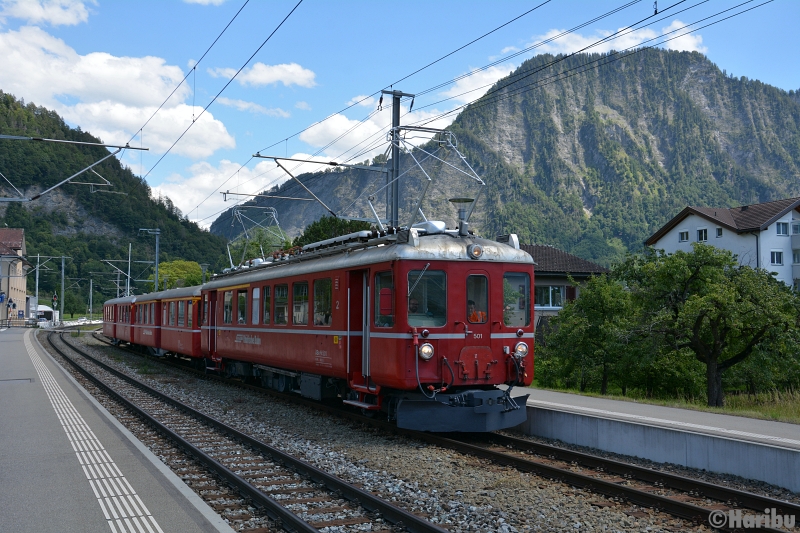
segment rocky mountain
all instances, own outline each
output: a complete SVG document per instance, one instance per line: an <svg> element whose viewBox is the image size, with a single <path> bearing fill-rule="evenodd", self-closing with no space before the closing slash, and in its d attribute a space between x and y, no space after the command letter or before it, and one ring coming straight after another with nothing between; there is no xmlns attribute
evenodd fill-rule
<svg viewBox="0 0 800 533"><path fill-rule="evenodd" d="M623 57L613 54L578 55L566 58L541 55L531 59L462 112L451 127L467 159L487 185L476 206L471 223L483 235L516 232L524 243L550 244L580 256L607 265L622 257L626 251L640 249L647 237L688 204L729 207L800 195L800 93L788 92L745 77L733 78L701 54L650 49ZM383 177L369 172L354 170L303 175L301 179L335 211L345 208ZM430 171L433 181L423 207L453 224L456 212L445 200L474 185L447 165L439 164ZM326 212L316 203L258 198L258 204L276 206L282 226L294 233ZM406 215L413 209L413 196L425 183L418 175L401 183ZM214 233L232 236L240 232L226 211L211 227ZM296 183L290 181L269 194L288 196L304 194ZM408 156L401 157L401 169L409 168Z"/></svg>

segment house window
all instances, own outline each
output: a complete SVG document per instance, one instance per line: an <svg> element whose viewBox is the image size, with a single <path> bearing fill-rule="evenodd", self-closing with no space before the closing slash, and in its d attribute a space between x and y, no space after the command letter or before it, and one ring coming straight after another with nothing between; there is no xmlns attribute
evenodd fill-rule
<svg viewBox="0 0 800 533"><path fill-rule="evenodd" d="M793 263L796 264L800 264L800 250L796 249L794 250L793 251Z"/></svg>
<svg viewBox="0 0 800 533"><path fill-rule="evenodd" d="M535 286L534 303L536 307L562 307L565 296L565 286Z"/></svg>
<svg viewBox="0 0 800 533"><path fill-rule="evenodd" d="M717 238L721 238L723 236L723 232L722 228L716 228L716 236Z"/></svg>
<svg viewBox="0 0 800 533"><path fill-rule="evenodd" d="M800 234L800 222L793 222L792 225L792 234Z"/></svg>
<svg viewBox="0 0 800 533"><path fill-rule="evenodd" d="M774 265L783 265L783 252L781 251L773 251L775 250L771 251L771 264Z"/></svg>
<svg viewBox="0 0 800 533"><path fill-rule="evenodd" d="M697 232L697 242L706 242L708 239L708 232L706 228L702 228L704 229L698 229Z"/></svg>
<svg viewBox="0 0 800 533"><path fill-rule="evenodd" d="M689 232L687 231L682 231L680 232L679 233L679 242L687 242L689 239Z"/></svg>
<svg viewBox="0 0 800 533"><path fill-rule="evenodd" d="M777 235L788 235L789 224L786 222L778 222L777 221L776 226Z"/></svg>

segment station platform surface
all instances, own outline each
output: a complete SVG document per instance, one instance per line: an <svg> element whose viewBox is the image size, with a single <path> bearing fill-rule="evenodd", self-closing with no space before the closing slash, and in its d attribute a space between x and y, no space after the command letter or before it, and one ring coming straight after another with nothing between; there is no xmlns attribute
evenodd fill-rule
<svg viewBox="0 0 800 533"><path fill-rule="evenodd" d="M516 429L523 433L604 451L723 474L731 474L747 479L762 481L800 494L800 425L714 413L535 389L514 388L517 396L523 390L530 393L527 403L528 419Z"/></svg>
<svg viewBox="0 0 800 533"><path fill-rule="evenodd" d="M220 517L94 399L43 350L32 329L12 328L0 331L0 493L0 531L57 531L65 533L152 532L194 532L233 531L224 520Z"/></svg>
<svg viewBox="0 0 800 533"><path fill-rule="evenodd" d="M583 414L593 416L700 433L733 439L785 447L800 450L800 425L745 417L619 400L601 398L537 389L524 389L531 394L528 400L528 405Z"/></svg>

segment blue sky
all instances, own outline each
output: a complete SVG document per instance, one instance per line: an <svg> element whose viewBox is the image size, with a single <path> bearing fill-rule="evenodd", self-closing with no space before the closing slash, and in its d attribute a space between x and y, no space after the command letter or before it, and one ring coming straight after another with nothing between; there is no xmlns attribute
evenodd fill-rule
<svg viewBox="0 0 800 533"><path fill-rule="evenodd" d="M69 122L111 143L149 146L150 152L126 152L120 159L138 175L145 175L155 194L167 195L190 218L207 228L220 210L233 206L218 191L254 194L286 178L271 162L250 158L255 152L341 161L362 161L384 151L382 130L392 119L388 108L376 114L377 100L368 99L339 114L347 105L375 93L544 2L537 1L409 1L398 3L334 0L304 0L253 58L248 60L296 5L298 0L212 0L184 1L0 0L0 90L56 111ZM534 50L512 57L516 52L628 3L622 0L553 0L393 87L415 95L445 82L444 86L419 97L403 123L431 118L478 98L492 84L538 52L570 52L653 14L653 0L644 0ZM800 0L776 0L744 14L671 41L663 47L701 51L726 72L759 80L786 90L800 90L800 71L798 67ZM721 0L662 1L651 25L591 51L628 48L741 3ZM188 72L189 76L145 128L141 128ZM241 7L241 13L198 65L198 61ZM451 83L445 83L496 61L496 65ZM764 2L756 0L727 12L731 15ZM229 81L221 95L196 122L192 122ZM167 154L167 150L190 125L188 132ZM319 167L299 164L296 173ZM432 124L444 128L454 116ZM358 126L332 145L327 145L354 126ZM231 82L231 76L245 64L245 68Z"/></svg>

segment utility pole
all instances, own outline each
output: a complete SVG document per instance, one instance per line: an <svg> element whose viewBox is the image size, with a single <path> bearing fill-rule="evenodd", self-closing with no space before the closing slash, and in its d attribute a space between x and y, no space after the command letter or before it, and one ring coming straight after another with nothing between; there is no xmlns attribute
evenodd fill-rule
<svg viewBox="0 0 800 533"><path fill-rule="evenodd" d="M65 286L65 276L64 278L65 270L65 256L61 256L61 298L60 309L59 324L63 325L64 314Z"/></svg>
<svg viewBox="0 0 800 533"><path fill-rule="evenodd" d="M92 308L93 286L93 282L92 278L90 278L90 282L89 301L89 320L93 320L92 312Z"/></svg>
<svg viewBox="0 0 800 533"><path fill-rule="evenodd" d="M125 295L126 297L130 296L130 279L131 257L131 243L129 243L129 247L128 268L126 282L126 288Z"/></svg>
<svg viewBox="0 0 800 533"><path fill-rule="evenodd" d="M140 228L139 231L140 235L144 233L155 235L155 256L154 279L154 292L157 292L159 289L159 268L160 238L160 229L158 228L146 229L148 228Z"/></svg>
<svg viewBox="0 0 800 533"><path fill-rule="evenodd" d="M205 284L206 280L206 275L207 269L209 266L209 264L207 264L203 263L205 264L200 264L202 271L202 284Z"/></svg>
<svg viewBox="0 0 800 533"><path fill-rule="evenodd" d="M387 218L391 227L399 227L399 194L400 146L400 101L402 97L409 97L414 98L413 94L404 93L400 91L390 91L382 90L382 94L392 95L392 167L391 171L387 177Z"/></svg>

